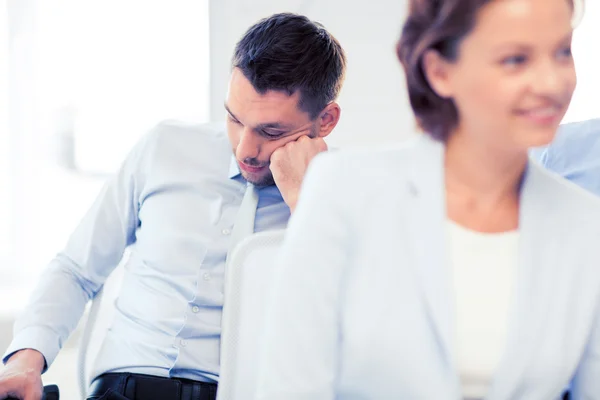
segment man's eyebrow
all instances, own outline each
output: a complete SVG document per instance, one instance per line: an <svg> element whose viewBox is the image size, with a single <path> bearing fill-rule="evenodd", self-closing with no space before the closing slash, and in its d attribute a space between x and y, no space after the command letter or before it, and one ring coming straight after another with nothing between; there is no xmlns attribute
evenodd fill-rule
<svg viewBox="0 0 600 400"><path fill-rule="evenodd" d="M230 115L233 119L238 120L237 118L229 108L227 104L225 102L224 106L226 110Z"/></svg>
<svg viewBox="0 0 600 400"><path fill-rule="evenodd" d="M291 130L292 128L288 125L282 122L268 122L270 123L265 123L259 124L255 127L253 129L257 131L263 130L266 129L286 130ZM227 104L224 104L224 107L231 117L237 121L238 121L238 119L230 109Z"/></svg>
<svg viewBox="0 0 600 400"><path fill-rule="evenodd" d="M273 122L269 123L264 123L260 124L255 127L256 130L270 129L283 130L290 130L291 128L287 125L283 123L279 122Z"/></svg>

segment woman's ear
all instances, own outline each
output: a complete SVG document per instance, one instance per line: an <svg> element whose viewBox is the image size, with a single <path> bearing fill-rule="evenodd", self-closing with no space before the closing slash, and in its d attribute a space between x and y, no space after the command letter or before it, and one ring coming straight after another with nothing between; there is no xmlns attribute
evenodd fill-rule
<svg viewBox="0 0 600 400"><path fill-rule="evenodd" d="M441 55L437 50L428 50L424 55L422 61L422 67L425 77L433 91L439 96L443 98L447 98L452 97L453 92L452 89L450 77L451 64L445 59Z"/></svg>

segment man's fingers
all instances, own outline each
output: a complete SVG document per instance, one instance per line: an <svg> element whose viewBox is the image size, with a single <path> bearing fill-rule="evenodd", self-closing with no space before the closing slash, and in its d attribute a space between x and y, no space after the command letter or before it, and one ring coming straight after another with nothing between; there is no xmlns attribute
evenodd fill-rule
<svg viewBox="0 0 600 400"><path fill-rule="evenodd" d="M306 135L303 135L295 140L288 143L283 147L293 148L298 145L307 146L314 146L318 150L327 150L327 145L323 138L321 137L312 138Z"/></svg>
<svg viewBox="0 0 600 400"><path fill-rule="evenodd" d="M34 388L30 388L32 389L27 390L23 399L24 400L41 400L43 396L43 388L41 387L37 387L37 386Z"/></svg>
<svg viewBox="0 0 600 400"><path fill-rule="evenodd" d="M0 399L4 399L8 397L10 394L10 390L8 386L8 384L6 380L2 380L1 382L0 380Z"/></svg>
<svg viewBox="0 0 600 400"><path fill-rule="evenodd" d="M295 140L289 142L285 145L275 150L270 157L271 166L277 167L280 163L297 165L301 164L305 164L317 154L328 149L326 142L321 137L311 138L307 135L303 135Z"/></svg>
<svg viewBox="0 0 600 400"><path fill-rule="evenodd" d="M328 148L327 144L323 138L320 137L314 140L316 140L317 149L320 151L327 151L328 149Z"/></svg>
<svg viewBox="0 0 600 400"><path fill-rule="evenodd" d="M43 389L41 379L35 376L19 374L9 370L8 372L4 372L3 376L0 377L0 400L3 400L9 398L15 398L23 400L41 400L43 396Z"/></svg>
<svg viewBox="0 0 600 400"><path fill-rule="evenodd" d="M299 137L294 141L300 143L306 142L311 140L311 138L307 135L306 134ZM292 143L291 141L290 143Z"/></svg>

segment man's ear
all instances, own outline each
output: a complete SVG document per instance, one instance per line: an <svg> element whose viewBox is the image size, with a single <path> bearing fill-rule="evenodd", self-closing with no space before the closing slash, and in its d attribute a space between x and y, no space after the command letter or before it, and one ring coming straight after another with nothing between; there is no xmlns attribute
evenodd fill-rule
<svg viewBox="0 0 600 400"><path fill-rule="evenodd" d="M423 55L422 66L424 74L432 90L439 96L443 98L447 98L452 97L453 92L450 77L450 72L451 66L450 62L443 58L439 52L435 50L429 50Z"/></svg>
<svg viewBox="0 0 600 400"><path fill-rule="evenodd" d="M322 138L328 136L337 124L340 118L341 112L341 108L336 102L332 102L327 105L321 112L317 118L319 119L319 129L318 136Z"/></svg>

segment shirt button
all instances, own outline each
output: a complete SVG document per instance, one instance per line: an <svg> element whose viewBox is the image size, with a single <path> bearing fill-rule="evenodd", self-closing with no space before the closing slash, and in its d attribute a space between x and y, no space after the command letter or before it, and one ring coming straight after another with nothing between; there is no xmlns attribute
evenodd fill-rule
<svg viewBox="0 0 600 400"><path fill-rule="evenodd" d="M183 338L180 342L181 346L184 347L187 345L187 341L184 339Z"/></svg>
<svg viewBox="0 0 600 400"><path fill-rule="evenodd" d="M194 313L198 313L199 311L199 307L197 306L193 306L192 308L192 312Z"/></svg>
<svg viewBox="0 0 600 400"><path fill-rule="evenodd" d="M203 274L203 278L205 281L209 281L211 278L210 274L207 272Z"/></svg>
<svg viewBox="0 0 600 400"><path fill-rule="evenodd" d="M222 230L222 234L225 235L229 235L231 232L231 230L226 228Z"/></svg>

